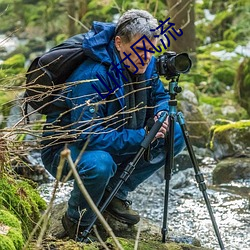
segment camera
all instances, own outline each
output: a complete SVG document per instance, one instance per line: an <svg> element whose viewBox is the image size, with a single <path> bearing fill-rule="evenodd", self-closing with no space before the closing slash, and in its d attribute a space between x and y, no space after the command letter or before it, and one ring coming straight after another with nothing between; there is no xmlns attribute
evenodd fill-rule
<svg viewBox="0 0 250 250"><path fill-rule="evenodd" d="M176 52L170 51L166 52L158 57L156 63L157 73L160 75L165 76L167 80L169 80L180 75L182 73L188 73L192 65L192 61L187 53L184 53L176 54Z"/></svg>

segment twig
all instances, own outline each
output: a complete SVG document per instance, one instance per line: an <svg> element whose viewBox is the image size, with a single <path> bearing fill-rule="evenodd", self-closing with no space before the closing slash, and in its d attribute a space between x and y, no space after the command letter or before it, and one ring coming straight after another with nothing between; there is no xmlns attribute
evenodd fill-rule
<svg viewBox="0 0 250 250"><path fill-rule="evenodd" d="M100 236L96 227L96 225L94 225L93 228L95 234L101 244L104 248L104 249L109 250L108 246L107 246Z"/></svg>
<svg viewBox="0 0 250 250"><path fill-rule="evenodd" d="M68 17L73 20L77 23L81 25L79 26L81 26L88 31L89 31L89 28L86 26L81 22L72 16L68 14Z"/></svg>
<svg viewBox="0 0 250 250"><path fill-rule="evenodd" d="M139 242L139 238L141 230L142 221L140 220L139 222L138 229L135 241L134 250L137 250L138 248Z"/></svg>
<svg viewBox="0 0 250 250"><path fill-rule="evenodd" d="M119 250L124 250L122 246L120 244L118 240L114 234L111 228L106 221L96 206L85 187L81 179L80 178L79 174L78 174L73 161L71 157L71 154L69 149L64 149L61 153L62 158L66 158L68 161L69 165L72 170L74 178L77 183L80 190L84 196L90 207L95 213L107 232L113 239L115 244Z"/></svg>

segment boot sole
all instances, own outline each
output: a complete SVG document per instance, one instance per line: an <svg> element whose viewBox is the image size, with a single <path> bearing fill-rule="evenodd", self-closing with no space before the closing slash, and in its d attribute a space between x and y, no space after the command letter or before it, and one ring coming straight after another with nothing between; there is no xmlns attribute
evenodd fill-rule
<svg viewBox="0 0 250 250"><path fill-rule="evenodd" d="M130 225L134 225L138 223L140 220L136 222L131 220L124 219L124 217L122 217L116 214L112 213L109 211L105 210L106 213L118 221L124 224Z"/></svg>

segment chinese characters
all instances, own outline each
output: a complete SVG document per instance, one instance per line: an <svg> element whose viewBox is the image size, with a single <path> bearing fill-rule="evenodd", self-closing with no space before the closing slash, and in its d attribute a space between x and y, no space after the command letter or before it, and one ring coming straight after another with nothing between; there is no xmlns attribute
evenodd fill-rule
<svg viewBox="0 0 250 250"><path fill-rule="evenodd" d="M147 53L153 54L156 52L162 52L162 45L164 50L168 49L170 45L170 36L176 41L178 37L183 36L183 31L180 29L176 31L174 22L170 22L170 17L163 21L159 21L160 25L155 29L151 29L152 32L160 31L160 35L154 35L155 38L159 38L161 35L160 41L161 45L155 46L145 34L133 44L130 47L133 52L138 58L142 66L144 66L147 59ZM107 94L100 93L100 91L92 83L92 87L95 89L102 99L104 99L121 87L114 75L118 76L119 75L126 81L128 81L127 77L123 74L124 68L130 68L130 66L125 64L125 61L130 62L130 65L134 67L135 71L131 73L135 74L139 71L138 67L131 58L132 53L123 52L125 57L117 64L112 63L111 70L115 70L115 74L112 75L109 71L106 76L113 81L115 87L112 89L109 88L105 81L108 79L104 79L98 74L96 75L107 91ZM147 49L146 44L147 42L153 50ZM143 52L143 58L138 54ZM139 48L138 43L141 43Z"/></svg>

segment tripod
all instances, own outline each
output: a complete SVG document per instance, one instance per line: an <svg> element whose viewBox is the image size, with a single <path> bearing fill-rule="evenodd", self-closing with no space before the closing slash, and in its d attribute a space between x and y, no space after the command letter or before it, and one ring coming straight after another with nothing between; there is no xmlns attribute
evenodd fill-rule
<svg viewBox="0 0 250 250"><path fill-rule="evenodd" d="M165 165L165 192L164 211L162 231L162 242L165 243L166 241L166 235L168 231L167 226L168 207L169 189L169 185L172 173L174 162L174 125L176 117L180 125L189 155L194 168L196 181L197 181L199 188L203 195L213 226L218 242L220 246L221 250L225 250L220 234L214 215L212 209L206 190L206 186L203 175L200 170L190 141L189 134L187 130L183 114L180 112L177 113L177 100L175 99L176 95L183 90L178 85L179 75L176 80L172 79L169 84L169 92L170 96L169 105L169 112L168 116L169 122L169 130L168 134L166 138L166 143L167 149Z"/></svg>
<svg viewBox="0 0 250 250"><path fill-rule="evenodd" d="M206 191L206 187L203 176L199 169L197 161L190 142L183 115L179 112L178 114L176 110L177 102L175 98L177 94L181 92L181 89L178 85L178 77L176 81L172 79L169 84L169 92L170 96L169 105L169 114L166 112L162 112L159 118L155 123L150 131L141 144L141 148L140 149L134 158L126 167L121 175L118 183L106 200L99 209L101 213L105 210L112 200L124 182L127 180L134 170L138 162L153 140L155 136L161 127L168 115L169 117L169 131L166 140L168 150L166 154L165 171L165 178L166 182L165 189L164 214L163 218L162 237L162 242L165 243L166 242L167 226L168 202L169 188L169 182L171 178L174 160L174 128L175 118L177 117L180 124L189 154L194 167L196 180L199 185L199 189L201 190L206 203L207 208L209 212L210 216L221 250L225 249L216 223L210 203ZM92 229L97 219L96 215L90 224L82 234L83 241L87 240L88 236Z"/></svg>
<svg viewBox="0 0 250 250"><path fill-rule="evenodd" d="M153 140L158 131L167 117L167 112L162 112L159 118L155 123L152 128L143 141L142 141L140 150L138 152L134 158L126 167L120 177L120 179L116 186L102 205L100 209L99 209L101 213L105 210L116 194L124 182L127 180L134 170L138 162ZM97 219L96 215L93 220L90 224L84 231L82 234L83 241L87 240L89 238L87 238L93 227Z"/></svg>

